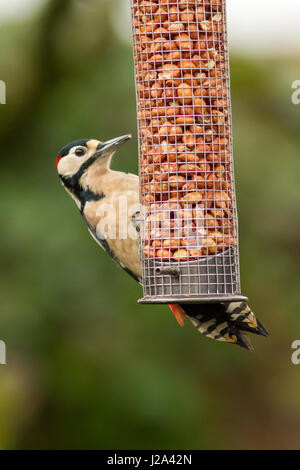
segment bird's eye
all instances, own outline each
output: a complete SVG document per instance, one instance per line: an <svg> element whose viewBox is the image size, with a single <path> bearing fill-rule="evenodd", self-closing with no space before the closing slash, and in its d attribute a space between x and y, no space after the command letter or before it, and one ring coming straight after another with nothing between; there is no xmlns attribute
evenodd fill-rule
<svg viewBox="0 0 300 470"><path fill-rule="evenodd" d="M86 154L86 150L83 148L77 148L75 151L75 155L79 157L84 156Z"/></svg>

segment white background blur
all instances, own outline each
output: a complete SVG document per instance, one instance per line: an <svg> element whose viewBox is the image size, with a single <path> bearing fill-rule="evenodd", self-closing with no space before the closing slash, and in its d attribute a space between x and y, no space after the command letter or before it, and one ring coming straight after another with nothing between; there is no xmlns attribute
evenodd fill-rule
<svg viewBox="0 0 300 470"><path fill-rule="evenodd" d="M300 0L227 0L228 8L229 31L231 44L232 48L240 52L263 55L280 52L287 54L298 52L300 43ZM32 13L33 11L46 2L46 0L0 0L0 23L10 18L19 18ZM131 40L130 19L130 0L118 0L118 5L114 20L116 24L116 31L126 40ZM106 1L104 0L86 0L81 3L92 4L96 1Z"/></svg>

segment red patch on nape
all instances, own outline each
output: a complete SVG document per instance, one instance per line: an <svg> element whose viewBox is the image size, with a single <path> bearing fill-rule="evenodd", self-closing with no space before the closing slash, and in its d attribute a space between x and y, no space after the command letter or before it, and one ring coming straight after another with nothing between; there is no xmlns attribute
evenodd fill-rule
<svg viewBox="0 0 300 470"><path fill-rule="evenodd" d="M56 162L56 169L57 167L59 162L62 157L61 155L57 157Z"/></svg>

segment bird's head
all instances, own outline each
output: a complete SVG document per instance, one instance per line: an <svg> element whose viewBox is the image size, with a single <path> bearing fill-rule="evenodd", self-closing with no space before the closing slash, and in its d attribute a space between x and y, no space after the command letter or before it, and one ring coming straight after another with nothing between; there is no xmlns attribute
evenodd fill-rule
<svg viewBox="0 0 300 470"><path fill-rule="evenodd" d="M121 145L131 138L131 135L125 135L105 142L101 142L97 140L89 139L84 139L72 142L61 149L56 161L56 165L58 173L61 178L73 178L76 176L81 176L92 166L96 166L104 170L109 168L111 158L113 155Z"/></svg>
<svg viewBox="0 0 300 470"><path fill-rule="evenodd" d="M101 193L101 177L107 173L109 169L111 159L114 154L121 145L131 138L131 135L125 135L105 142L101 142L97 140L90 139L86 139L75 141L67 145L60 151L56 161L56 165L58 173L64 187L68 191L78 204L81 203L83 198L91 197L91 193L97 194Z"/></svg>

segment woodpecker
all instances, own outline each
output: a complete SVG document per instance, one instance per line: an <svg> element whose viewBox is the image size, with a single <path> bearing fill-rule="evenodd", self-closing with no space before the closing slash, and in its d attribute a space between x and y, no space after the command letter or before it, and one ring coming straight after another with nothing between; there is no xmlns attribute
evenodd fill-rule
<svg viewBox="0 0 300 470"><path fill-rule="evenodd" d="M84 139L75 141L62 148L56 160L56 165L59 177L63 186L75 202L91 235L100 246L128 273L137 281L141 283L142 273L140 250L139 226L137 218L139 203L139 180L138 176L117 171L113 171L110 167L112 158L119 147L130 139L131 135L125 135L105 142L93 139ZM186 318L190 320L201 334L209 338L224 342L235 344L251 351L253 350L251 343L246 332L268 337L268 333L245 302L222 302L213 304L169 305L179 325L183 326ZM124 219L124 212L121 206L125 203L128 210ZM124 235L124 224L129 231Z"/></svg>

